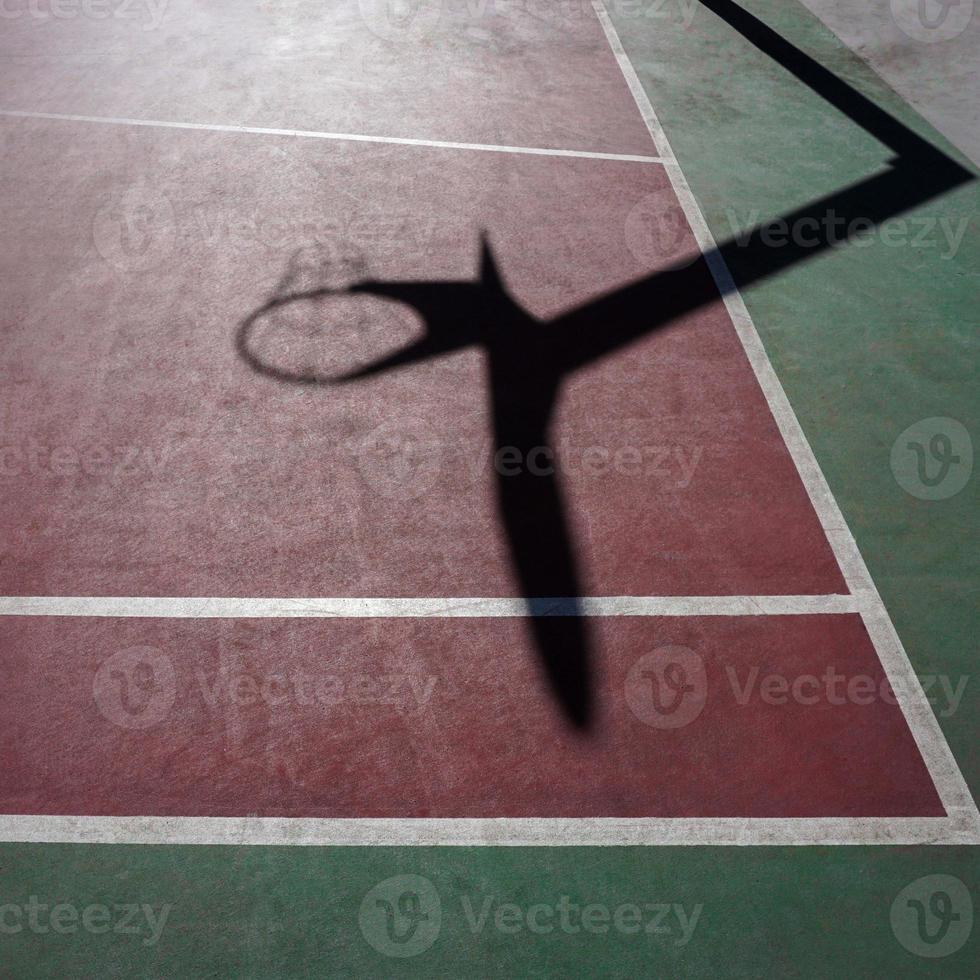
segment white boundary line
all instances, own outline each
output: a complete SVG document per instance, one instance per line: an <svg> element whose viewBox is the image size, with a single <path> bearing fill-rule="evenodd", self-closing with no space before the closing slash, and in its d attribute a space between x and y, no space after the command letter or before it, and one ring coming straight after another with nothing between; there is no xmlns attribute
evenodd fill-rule
<svg viewBox="0 0 980 980"><path fill-rule="evenodd" d="M0 117L40 119L114 125L288 137L447 149L616 161L649 164L661 164L660 158L655 156L566 149L529 147L405 138L372 135L244 126L95 116L0 109Z"/></svg>
<svg viewBox="0 0 980 980"><path fill-rule="evenodd" d="M971 812L954 811L949 817L767 818L349 818L181 817L0 815L0 838L7 843L65 843L278 846L566 846L708 845L747 846L771 845L964 844L977 843Z"/></svg>
<svg viewBox="0 0 980 980"><path fill-rule="evenodd" d="M664 131L621 42L602 0L591 2L629 88L648 129L697 242L703 254L774 417L803 482L852 594L862 597L861 614L877 654L890 681L946 811L967 814L971 823L974 842L980 843L980 814L929 704L857 546L770 361L747 308L719 251L704 217L680 167Z"/></svg>
<svg viewBox="0 0 980 980"><path fill-rule="evenodd" d="M279 598L3 596L0 600L0 616L158 617L163 618L467 618L481 618L578 615L594 617L621 616L729 616L836 614L860 612L860 598L849 595L758 596L588 597L577 599L535 599L531 608L524 598Z"/></svg>

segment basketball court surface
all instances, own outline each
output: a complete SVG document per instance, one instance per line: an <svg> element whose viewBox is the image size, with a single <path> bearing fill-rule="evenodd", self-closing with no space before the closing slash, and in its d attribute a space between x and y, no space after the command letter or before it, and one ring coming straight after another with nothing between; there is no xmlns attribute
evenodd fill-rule
<svg viewBox="0 0 980 980"><path fill-rule="evenodd" d="M739 926L724 912L760 888L771 927L817 944L816 931L776 925L801 874L860 905L870 866L894 889L927 872L957 875L976 893L975 694L968 685L975 607L970 369L976 355L977 236L958 216L976 211L975 170L801 9L714 0L675 8L577 4L172 3L105 15L9 17L3 29L0 139L3 155L3 559L0 570L1 861L15 872L3 900L117 901L121 880L153 904L171 882L172 924L150 945L107 936L99 954L30 936L5 935L16 975L270 976L331 975L701 975ZM519 903L532 879L583 897L616 881L697 881L715 938L674 948L506 953L506 935L454 943L450 930L415 953L376 942L358 909L365 891L398 875L422 877L449 907L483 880ZM867 976L925 967L896 939L858 942ZM945 962L965 977L975 936ZM306 937L286 954L273 926ZM329 905L329 924L311 923L310 901ZM782 969L756 951L743 969Z"/></svg>

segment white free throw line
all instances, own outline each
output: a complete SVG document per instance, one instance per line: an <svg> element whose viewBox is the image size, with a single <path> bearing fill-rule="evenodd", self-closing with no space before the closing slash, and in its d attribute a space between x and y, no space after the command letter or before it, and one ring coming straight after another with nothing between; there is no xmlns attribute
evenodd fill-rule
<svg viewBox="0 0 980 980"><path fill-rule="evenodd" d="M789 845L938 844L980 844L980 838L968 812L955 812L946 817L658 818L311 818L24 815L0 815L0 841L26 843L319 846L488 846Z"/></svg>
<svg viewBox="0 0 980 980"><path fill-rule="evenodd" d="M480 618L577 615L595 617L618 616L734 616L836 614L861 612L861 597L846 595L760 596L627 596L538 599L529 601L521 598L324 598L308 597L274 598L5 596L0 598L0 616L150 617L171 618Z"/></svg>
<svg viewBox="0 0 980 980"><path fill-rule="evenodd" d="M650 164L663 163L657 156L566 149L529 147L392 137L371 135L232 125L153 120L0 109L0 116L115 125L290 137L339 141L373 143L434 148L617 161Z"/></svg>
<svg viewBox="0 0 980 980"><path fill-rule="evenodd" d="M899 638L878 591L768 356L744 301L720 252L698 203L675 156L661 124L601 0L591 2L622 73L643 118L695 238L719 290L734 327L806 489L851 593L868 597L860 612L867 630L946 811L968 813L974 827L980 826L980 814Z"/></svg>

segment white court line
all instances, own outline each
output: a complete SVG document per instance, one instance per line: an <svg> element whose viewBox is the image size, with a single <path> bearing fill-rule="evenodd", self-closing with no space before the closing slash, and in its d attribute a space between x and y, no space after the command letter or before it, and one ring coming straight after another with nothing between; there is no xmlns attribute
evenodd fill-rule
<svg viewBox="0 0 980 980"><path fill-rule="evenodd" d="M0 616L158 617L163 618L477 618L578 615L594 617L623 616L730 616L841 614L861 612L861 597L848 595L759 596L585 597L578 599L538 599L530 603L522 598L329 598L301 597L283 598L2 596L0 600Z"/></svg>
<svg viewBox="0 0 980 980"><path fill-rule="evenodd" d="M747 308L719 251L703 214L687 182L654 109L621 42L602 0L592 0L592 5L652 139L700 249L704 256L772 413L808 493L851 593L867 597L861 611L866 628L947 812L968 814L976 841L980 843L980 814L911 664L857 546L770 361Z"/></svg>
<svg viewBox="0 0 980 980"><path fill-rule="evenodd" d="M115 125L258 135L281 136L325 140L371 143L516 154L589 159L650 164L658 164L663 162L658 156L612 153L595 151L443 141L371 135L231 125L138 119L0 109L0 116Z"/></svg>
<svg viewBox="0 0 980 980"><path fill-rule="evenodd" d="M79 843L200 845L285 846L688 846L926 844L970 844L978 843L970 812L954 812L950 817L682 818L626 818L604 817L545 818L314 818L0 815L0 841L26 843Z"/></svg>

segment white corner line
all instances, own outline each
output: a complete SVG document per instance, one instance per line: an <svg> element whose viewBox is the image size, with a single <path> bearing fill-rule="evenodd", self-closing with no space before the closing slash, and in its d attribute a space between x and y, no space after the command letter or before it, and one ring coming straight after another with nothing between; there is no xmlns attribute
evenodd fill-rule
<svg viewBox="0 0 980 980"><path fill-rule="evenodd" d="M522 598L406 598L358 597L321 598L313 597L271 598L71 596L0 596L0 616L130 617L165 618L486 618L540 616L721 616L851 614L863 612L864 604L861 596L841 595L763 596L623 596L537 599L530 602Z"/></svg>
<svg viewBox="0 0 980 980"><path fill-rule="evenodd" d="M773 368L747 308L717 247L710 229L680 167L661 124L601 0L592 0L592 5L640 113L643 118L698 245L708 265L739 338L817 514L850 592L868 599L860 614L946 811L969 812L975 827L980 821L980 814L862 557L792 407Z"/></svg>
<svg viewBox="0 0 980 980"><path fill-rule="evenodd" d="M648 164L663 164L658 156L566 149L530 147L432 140L358 134L216 124L110 117L0 109L0 116L111 125L273 136L460 150L614 161Z"/></svg>
<svg viewBox="0 0 980 980"><path fill-rule="evenodd" d="M577 817L470 818L327 818L41 815L0 814L0 841L7 843L276 846L692 846L950 845L980 843L980 835L970 813L957 812L945 817L655 818Z"/></svg>

